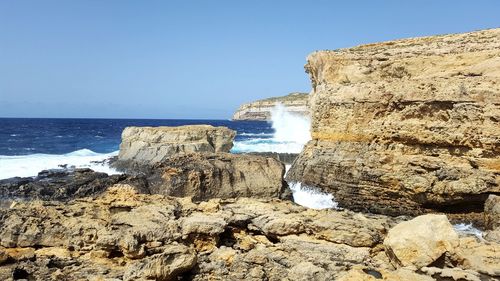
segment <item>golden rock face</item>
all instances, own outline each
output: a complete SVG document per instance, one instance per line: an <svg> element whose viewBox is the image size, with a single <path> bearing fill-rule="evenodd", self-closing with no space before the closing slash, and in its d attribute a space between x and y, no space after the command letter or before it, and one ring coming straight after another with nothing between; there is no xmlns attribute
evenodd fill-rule
<svg viewBox="0 0 500 281"><path fill-rule="evenodd" d="M472 210L480 210L488 194L500 192L500 179L498 167L500 156L500 28L477 32L409 39L367 45L333 51L321 51L311 54L305 67L310 76L313 88L309 101L312 118L312 138L288 173L288 179L315 186L332 193L342 207L388 214L410 214L415 215L434 210L456 213L467 213Z"/></svg>

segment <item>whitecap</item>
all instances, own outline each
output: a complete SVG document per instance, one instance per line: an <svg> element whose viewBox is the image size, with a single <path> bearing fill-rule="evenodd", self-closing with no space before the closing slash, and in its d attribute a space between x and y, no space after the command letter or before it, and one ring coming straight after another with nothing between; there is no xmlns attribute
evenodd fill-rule
<svg viewBox="0 0 500 281"><path fill-rule="evenodd" d="M97 153L87 149L82 149L70 153L57 155L55 154L36 154L16 156L0 156L0 179L2 179L19 176L20 177L25 177L36 176L40 171L48 169L55 169L64 165L73 166L77 168L89 168L95 171L102 172L109 174L118 174L118 172L110 167L103 161L117 155L118 151L110 153Z"/></svg>

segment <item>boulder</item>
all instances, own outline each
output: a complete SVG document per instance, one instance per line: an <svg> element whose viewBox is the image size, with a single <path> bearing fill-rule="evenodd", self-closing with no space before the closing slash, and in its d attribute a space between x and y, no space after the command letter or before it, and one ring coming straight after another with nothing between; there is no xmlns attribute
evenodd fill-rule
<svg viewBox="0 0 500 281"><path fill-rule="evenodd" d="M453 253L459 244L459 237L445 215L430 214L417 217L409 221L403 222L390 229L383 243L386 249L386 252L391 260L397 267L406 266L414 266L418 269L431 264L447 253Z"/></svg>
<svg viewBox="0 0 500 281"><path fill-rule="evenodd" d="M166 157L162 162L152 166L146 170L150 193L181 197L190 196L197 201L218 198L252 197L257 198L283 198L288 195L286 183L283 179L285 171L284 164L273 158L242 154L217 153L207 154L193 153Z"/></svg>
<svg viewBox="0 0 500 281"><path fill-rule="evenodd" d="M167 157L177 154L181 154L198 152L203 153L229 152L232 147L236 132L225 127L215 127L208 125L187 125L189 126L169 127L126 127L122 133L122 140L118 157L117 167L124 163L130 161L141 164L152 164L161 162Z"/></svg>
<svg viewBox="0 0 500 281"><path fill-rule="evenodd" d="M500 93L500 28L467 33L415 38L364 45L347 49L314 52L309 57L305 67L312 81L312 90L309 100L312 115L311 140L296 160L287 175L287 179L316 187L334 195L340 206L356 210L393 215L417 215L436 211L452 214L476 212L475 223L482 222L483 205L488 195L500 193L500 151L499 147Z"/></svg>

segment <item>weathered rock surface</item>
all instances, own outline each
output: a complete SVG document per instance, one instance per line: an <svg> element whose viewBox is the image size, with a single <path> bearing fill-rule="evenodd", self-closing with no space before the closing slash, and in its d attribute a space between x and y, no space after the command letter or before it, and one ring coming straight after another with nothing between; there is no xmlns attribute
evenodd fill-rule
<svg viewBox="0 0 500 281"><path fill-rule="evenodd" d="M113 175L109 176L104 173L96 172L90 169L83 168L81 169L67 169L49 170L41 171L35 178L31 177L21 178L19 177L0 180L0 204L2 201L8 204L14 200L35 200L33 199L65 201L83 197L94 196L98 195L105 191L109 186L120 183L128 183L132 184L142 193L149 193L147 187L147 183L144 178L126 175Z"/></svg>
<svg viewBox="0 0 500 281"><path fill-rule="evenodd" d="M495 229L500 227L500 196L494 195L490 195L486 201L485 204L485 225L487 229Z"/></svg>
<svg viewBox="0 0 500 281"><path fill-rule="evenodd" d="M488 231L485 233L484 238L489 241L500 243L500 196L490 195L485 203L485 209L484 213L485 217L485 226Z"/></svg>
<svg viewBox="0 0 500 281"><path fill-rule="evenodd" d="M177 155L166 158L161 162L143 169L149 184L148 186L151 193L181 197L190 196L196 201L218 198L224 199L241 197L264 198L283 198L288 196L287 184L283 179L285 171L284 165L276 159L272 158L253 155L221 153L205 154L194 153L194 154Z"/></svg>
<svg viewBox="0 0 500 281"><path fill-rule="evenodd" d="M388 231L398 222L389 217L378 215L365 215L348 211L307 209L287 201L243 198L226 200L216 199L194 204L190 199L141 194L131 185L115 185L95 198L82 198L64 203L47 201L20 202L7 209L0 209L0 280L179 280L338 280L375 280L426 280L432 277L462 276L464 280L491 280L499 275L498 261L500 257L499 244L479 242L474 238L462 238L445 262L421 269L392 267L382 244Z"/></svg>
<svg viewBox="0 0 500 281"><path fill-rule="evenodd" d="M311 275L330 278L353 265L369 262L371 247L381 242L391 223L387 218L379 216L365 216L346 211L314 211L286 202L249 199L216 200L194 204L187 199L178 199L154 195L138 194L131 186L117 185L95 199L88 198L62 203L37 201L33 202L21 202L9 209L0 211L0 280L11 280L21 277L32 280L85 280L91 278L103 280L174 280L181 276L194 280L235 280L239 278L254 280L280 280Z"/></svg>
<svg viewBox="0 0 500 281"><path fill-rule="evenodd" d="M282 104L286 109L289 112L302 115L309 115L308 102L308 93L292 93L288 95L281 97L276 97L260 100L253 102L241 105L239 109L235 112L232 119L235 120L246 120L263 121L267 121L271 119L271 112L277 104Z"/></svg>
<svg viewBox="0 0 500 281"><path fill-rule="evenodd" d="M181 154L198 152L202 153L229 152L233 145L233 140L236 134L234 131L224 127L215 127L208 125L188 125L190 126L168 127L126 127L122 133L122 141L120 145L120 149L117 166L119 167L125 163L130 161L141 164L148 164L159 163L165 158L175 154Z"/></svg>
<svg viewBox="0 0 500 281"><path fill-rule="evenodd" d="M312 115L312 138L287 174L289 180L300 181L309 186L315 186L334 195L340 206L356 210L395 215L405 214L416 215L431 211L442 211L450 214L477 211L476 222L482 221L483 206L488 194L500 194L500 28L469 33L408 39L365 45L349 49L315 52L309 56L306 71L310 74L313 88L310 99Z"/></svg>
<svg viewBox="0 0 500 281"><path fill-rule="evenodd" d="M454 250L459 244L459 237L445 215L439 215L429 214L414 218L412 220L400 223L390 230L384 241L384 245L389 256L392 262L398 267L414 266L419 269L429 265L448 252L454 252Z"/></svg>

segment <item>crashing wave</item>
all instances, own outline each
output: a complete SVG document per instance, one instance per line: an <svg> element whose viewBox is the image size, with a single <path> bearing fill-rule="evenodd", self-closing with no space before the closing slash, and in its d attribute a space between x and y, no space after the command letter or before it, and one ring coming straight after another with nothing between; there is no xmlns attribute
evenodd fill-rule
<svg viewBox="0 0 500 281"><path fill-rule="evenodd" d="M338 207L338 203L334 199L332 194L322 192L312 187L306 186L299 182L289 182L289 188L292 190L294 202L305 207L316 209L334 209Z"/></svg>
<svg viewBox="0 0 500 281"><path fill-rule="evenodd" d="M289 153L300 153L307 142L311 139L310 134L310 118L306 116L290 112L286 110L286 107L281 104L277 104L271 111L271 120L274 131L271 138L263 138L266 134L256 136L261 137L252 139L234 142L232 152L236 153L255 152L266 152Z"/></svg>
<svg viewBox="0 0 500 281"><path fill-rule="evenodd" d="M70 153L58 155L54 154L36 154L16 156L0 156L0 179L15 177L25 177L36 176L40 171L48 169L55 169L63 167L89 168L95 171L102 172L109 174L117 174L118 172L110 167L107 163L102 162L118 154L118 151L110 153L97 153L87 149L82 149Z"/></svg>

